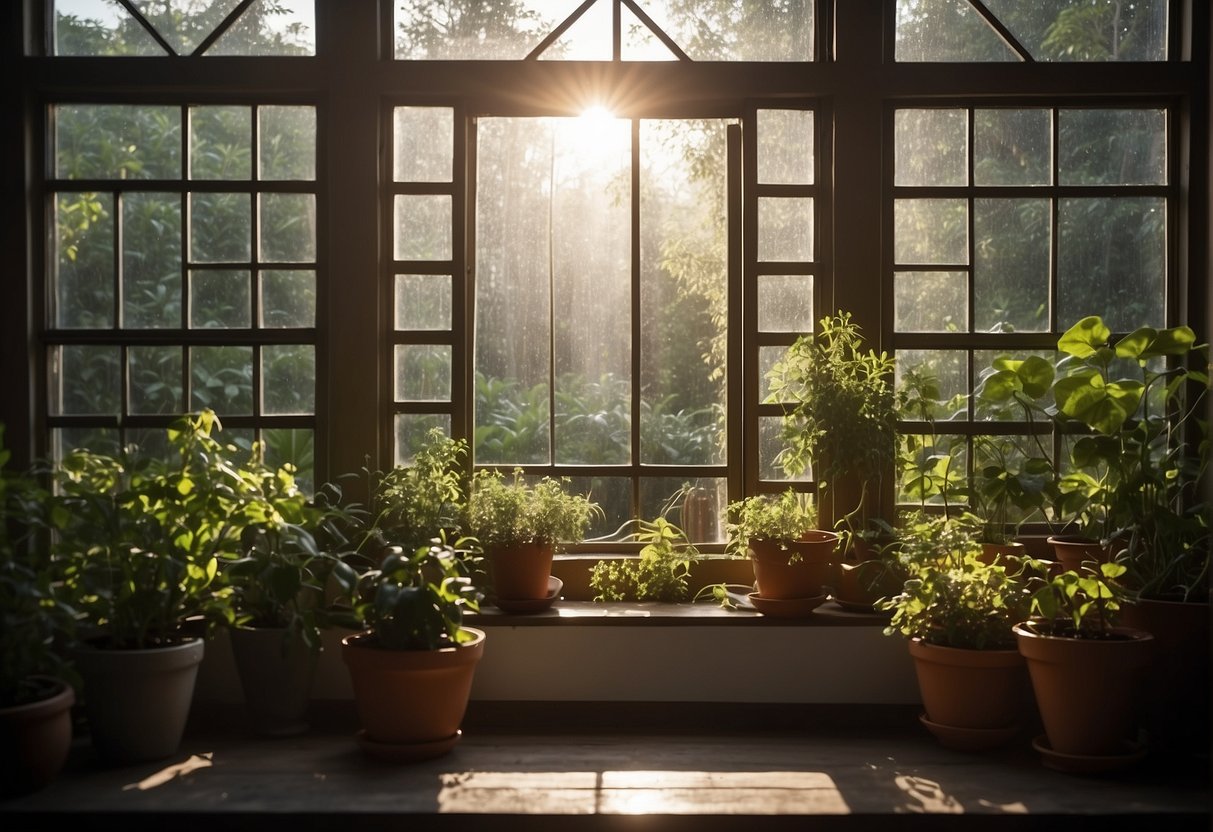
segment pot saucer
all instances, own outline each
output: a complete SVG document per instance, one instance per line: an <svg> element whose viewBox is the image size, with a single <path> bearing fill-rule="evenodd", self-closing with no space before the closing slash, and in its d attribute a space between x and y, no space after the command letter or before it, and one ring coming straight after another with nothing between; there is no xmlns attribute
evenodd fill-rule
<svg viewBox="0 0 1213 832"><path fill-rule="evenodd" d="M358 744L367 755L385 762L402 763L420 761L435 758L446 754L457 744L461 737L461 730L457 730L452 736L435 741L418 743L393 743L376 741L367 736L365 730L359 730L356 736Z"/></svg>
<svg viewBox="0 0 1213 832"><path fill-rule="evenodd" d="M750 593L747 597L752 606L759 612L766 616L780 618L802 618L810 616L814 610L824 602L826 597L824 594L807 598L795 599L776 599L764 598L756 593Z"/></svg>
<svg viewBox="0 0 1213 832"><path fill-rule="evenodd" d="M919 716L919 720L939 741L944 747L959 751L980 751L995 748L1004 745L1017 735L1021 727L1018 722L1005 727L995 728L969 728L946 725L930 721L925 713Z"/></svg>
<svg viewBox="0 0 1213 832"><path fill-rule="evenodd" d="M1093 774L1120 770L1131 766L1145 757L1147 749L1145 742L1126 741L1122 744L1125 750L1122 754L1108 755L1079 755L1062 753L1051 749L1046 735L1042 734L1033 739L1032 745L1041 755L1043 765L1054 770L1076 774Z"/></svg>
<svg viewBox="0 0 1213 832"><path fill-rule="evenodd" d="M547 611L557 599L563 586L562 580L554 576L548 576L548 593L544 598L536 599L509 599L497 598L494 603L500 610L511 613L533 613Z"/></svg>

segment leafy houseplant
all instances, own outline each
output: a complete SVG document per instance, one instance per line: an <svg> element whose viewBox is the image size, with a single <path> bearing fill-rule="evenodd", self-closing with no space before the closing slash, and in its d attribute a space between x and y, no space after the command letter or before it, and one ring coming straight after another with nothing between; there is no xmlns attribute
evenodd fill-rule
<svg viewBox="0 0 1213 832"><path fill-rule="evenodd" d="M590 587L598 592L594 601L658 601L674 603L686 600L689 594L688 579L691 565L699 559L699 550L688 541L683 531L664 517L660 516L651 521L634 520L637 529L633 536L636 541L644 544L637 557L615 560L600 560L591 570Z"/></svg>
<svg viewBox="0 0 1213 832"><path fill-rule="evenodd" d="M817 529L817 510L810 497L790 488L778 495L753 495L729 504L726 514L727 551L733 555L749 557L754 566L757 597L762 599L805 602L811 599L821 599L839 537L837 533Z"/></svg>
<svg viewBox="0 0 1213 832"><path fill-rule="evenodd" d="M900 594L880 601L878 606L893 613L884 634L905 636L914 662L925 711L922 722L945 746L964 751L996 747L1008 741L1019 730L1027 701L1027 674L1011 628L1028 613L1029 600L1020 562L986 562L979 536L980 522L974 517L927 516L919 512L907 516L898 531L898 552L906 577Z"/></svg>
<svg viewBox="0 0 1213 832"><path fill-rule="evenodd" d="M567 478L544 477L533 484L525 480L521 469L516 468L509 478L496 469L479 469L473 476L467 504L467 531L482 547L489 562L495 598L510 601L540 600L548 597L552 559L558 545L583 540L594 516L602 509L586 496L569 492Z"/></svg>

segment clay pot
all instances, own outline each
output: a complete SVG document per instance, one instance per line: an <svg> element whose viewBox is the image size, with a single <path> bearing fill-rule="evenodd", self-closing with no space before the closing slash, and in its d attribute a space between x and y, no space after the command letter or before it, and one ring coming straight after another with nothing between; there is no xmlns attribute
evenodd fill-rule
<svg viewBox="0 0 1213 832"><path fill-rule="evenodd" d="M521 543L493 548L487 552L495 597L511 600L539 600L547 597L554 553L554 545L550 543Z"/></svg>
<svg viewBox="0 0 1213 832"><path fill-rule="evenodd" d="M839 536L835 533L822 530L813 530L805 534L800 540L784 542L765 540L749 540L748 550L753 566L757 592L763 598L775 600L805 599L822 595L827 581ZM794 555L800 556L793 560Z"/></svg>
<svg viewBox="0 0 1213 832"><path fill-rule="evenodd" d="M1101 543L1087 538L1075 536L1050 536L1047 541L1054 553L1056 562L1060 565L1060 571L1078 571L1084 563L1092 563L1097 564L1106 562L1110 559L1108 549Z"/></svg>
<svg viewBox="0 0 1213 832"><path fill-rule="evenodd" d="M978 559L987 564L993 564L1000 556L1023 557L1026 553L1026 546L1022 542L1011 541L1004 543L992 543L988 542L982 543L982 552ZM1005 557L1002 563L1006 563Z"/></svg>
<svg viewBox="0 0 1213 832"><path fill-rule="evenodd" d="M0 709L0 796L9 797L32 793L46 786L59 775L67 761L72 743L71 707L76 702L73 688L58 679L45 679L50 695L37 701Z"/></svg>
<svg viewBox="0 0 1213 832"><path fill-rule="evenodd" d="M1153 656L1154 639L1148 632L1124 627L1113 628L1109 638L1100 639L1042 635L1021 623L1013 627L1019 651L1026 659L1035 697L1050 749L1059 754L1088 757L1116 757L1137 744L1141 729L1144 686Z"/></svg>
<svg viewBox="0 0 1213 832"><path fill-rule="evenodd" d="M268 736L288 736L303 733L309 726L307 717L318 656L303 642L302 637L281 627L233 628L230 632L230 640L245 701L246 711L254 732Z"/></svg>
<svg viewBox="0 0 1213 832"><path fill-rule="evenodd" d="M883 562L876 560L866 560L853 563L843 562L835 565L831 591L832 600L842 608L852 612L889 614L875 609L875 603L882 598L892 597L900 593L903 587L901 577L890 571Z"/></svg>
<svg viewBox="0 0 1213 832"><path fill-rule="evenodd" d="M944 745L962 750L980 750L1005 744L1016 732L1021 724L1029 702L1030 690L1026 661L1017 649L962 649L931 644L917 638L909 640L909 651L913 659L928 726Z"/></svg>

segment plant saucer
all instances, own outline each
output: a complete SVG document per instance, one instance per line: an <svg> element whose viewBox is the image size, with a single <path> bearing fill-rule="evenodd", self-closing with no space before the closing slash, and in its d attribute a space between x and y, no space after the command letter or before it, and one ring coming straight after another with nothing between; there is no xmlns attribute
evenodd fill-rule
<svg viewBox="0 0 1213 832"><path fill-rule="evenodd" d="M356 734L357 743L367 755L383 762L403 763L427 760L445 755L457 744L461 737L461 730L457 730L453 735L436 741L413 743L397 743L376 741L367 736L364 728Z"/></svg>
<svg viewBox="0 0 1213 832"><path fill-rule="evenodd" d="M766 616L778 618L802 618L810 616L817 607L824 603L826 598L825 594L799 599L778 599L764 598L756 592L747 596L750 603L756 610Z"/></svg>
<svg viewBox="0 0 1213 832"><path fill-rule="evenodd" d="M1106 755L1083 755L1069 754L1055 751L1049 746L1047 735L1041 734L1033 740L1032 745L1041 755L1043 765L1054 770L1075 774L1093 774L1116 771L1130 767L1145 757L1147 749L1145 742L1125 740L1123 744L1125 750L1122 754Z"/></svg>
<svg viewBox="0 0 1213 832"><path fill-rule="evenodd" d="M494 603L502 611L512 613L534 613L547 611L557 599L563 586L562 580L554 576L549 576L548 581L547 594L544 598L534 599L509 599L497 598Z"/></svg>
<svg viewBox="0 0 1213 832"><path fill-rule="evenodd" d="M919 716L919 720L939 741L944 747L959 751L980 751L999 747L1004 745L1017 735L1021 727L1020 723L1014 723L1008 726L996 728L970 728L946 725L930 721L925 713Z"/></svg>

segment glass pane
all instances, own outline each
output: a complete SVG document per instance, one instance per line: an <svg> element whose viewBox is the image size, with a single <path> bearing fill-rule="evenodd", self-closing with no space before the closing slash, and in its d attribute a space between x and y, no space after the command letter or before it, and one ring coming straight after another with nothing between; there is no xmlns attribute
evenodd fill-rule
<svg viewBox="0 0 1213 832"><path fill-rule="evenodd" d="M666 477L642 479L640 485L641 504L640 517L647 520L663 516L680 528L691 543L712 543L724 541L722 515L727 502L727 481L723 478L702 478L686 479Z"/></svg>
<svg viewBox="0 0 1213 832"><path fill-rule="evenodd" d="M191 380L191 394L190 403L192 409L212 408L220 415L245 415L253 413L253 347L241 346L205 346L190 348Z"/></svg>
<svg viewBox="0 0 1213 832"><path fill-rule="evenodd" d="M263 106L258 108L259 130L259 179L267 181L276 180L314 180L316 176L316 111L314 107L298 106Z"/></svg>
<svg viewBox="0 0 1213 832"><path fill-rule="evenodd" d="M255 0L232 26L206 51L205 55L296 56L314 56L316 49L315 0Z"/></svg>
<svg viewBox="0 0 1213 832"><path fill-rule="evenodd" d="M966 0L897 0L895 60L905 62L958 62L1019 61L1019 56L973 8Z"/></svg>
<svg viewBox="0 0 1213 832"><path fill-rule="evenodd" d="M966 110L944 109L898 109L894 115L895 145L895 184L902 186L962 186L967 184L968 145L967 132L968 119Z"/></svg>
<svg viewBox="0 0 1213 832"><path fill-rule="evenodd" d="M604 2L596 2L538 56L540 60L548 60L611 61L612 51L611 33L612 29L612 13L611 4ZM568 12L578 9L579 3L571 2L565 5Z"/></svg>
<svg viewBox="0 0 1213 832"><path fill-rule="evenodd" d="M181 198L178 194L128 193L122 196L123 326L130 328L176 328L181 326L182 283L181 262Z"/></svg>
<svg viewBox="0 0 1213 832"><path fill-rule="evenodd" d="M452 182L454 121L452 109L431 107L397 107L394 111L395 125L394 180L406 182Z"/></svg>
<svg viewBox="0 0 1213 832"><path fill-rule="evenodd" d="M1051 112L1044 109L979 109L974 112L974 183L979 186L1000 185L1048 185L1051 180Z"/></svg>
<svg viewBox="0 0 1213 832"><path fill-rule="evenodd" d="M641 150L640 258L641 262L640 378L641 462L655 464L722 464L725 458L724 415L727 380L727 283L725 178L726 124L719 121L642 121L640 134Z"/></svg>
<svg viewBox="0 0 1213 832"><path fill-rule="evenodd" d="M433 428L440 428L446 435L450 436L451 418L448 414L396 414L395 419L395 465L410 465L416 454L425 444L428 432Z"/></svg>
<svg viewBox="0 0 1213 832"><path fill-rule="evenodd" d="M621 6L621 58L625 61L676 61L679 57L645 24L625 6Z"/></svg>
<svg viewBox="0 0 1213 832"><path fill-rule="evenodd" d="M194 328L247 328L251 326L251 289L249 272L244 270L211 270L205 271L191 271L190 276L191 295L190 300L190 326Z"/></svg>
<svg viewBox="0 0 1213 832"><path fill-rule="evenodd" d="M780 456L787 446L783 438L783 418L778 416L772 417L763 416L758 418L759 464L759 479L766 481L786 481L790 480L807 481L813 480L811 464L798 476L790 477L780 464Z"/></svg>
<svg viewBox="0 0 1213 832"><path fill-rule="evenodd" d="M128 411L133 414L180 414L184 409L182 395L182 349L176 346L132 346L127 349L129 379L128 384Z"/></svg>
<svg viewBox="0 0 1213 832"><path fill-rule="evenodd" d="M54 8L54 54L61 56L163 56L167 54L146 29L114 0L52 0Z"/></svg>
<svg viewBox="0 0 1213 832"><path fill-rule="evenodd" d="M268 328L308 328L316 326L316 273L309 270L266 270L261 273L261 295L260 304L261 326Z"/></svg>
<svg viewBox="0 0 1213 832"><path fill-rule="evenodd" d="M965 265L968 261L967 241L968 237L968 217L967 202L962 199L900 199L895 201L894 212L895 227L894 232L895 261L899 264L914 265Z"/></svg>
<svg viewBox="0 0 1213 832"><path fill-rule="evenodd" d="M979 331L1044 331L1048 329L1050 304L1050 201L1045 199L976 199L974 203L974 286L975 328Z"/></svg>
<svg viewBox="0 0 1213 832"><path fill-rule="evenodd" d="M192 261L207 263L248 262L251 258L251 203L249 194L223 193L190 193L190 256Z"/></svg>
<svg viewBox="0 0 1213 832"><path fill-rule="evenodd" d="M995 359L1008 358L1022 360L1030 356L1038 356L1054 366L1061 355L1051 350L1017 350L1011 351L974 351L974 386L978 385L986 372L994 366ZM1039 413L1029 414L1024 406L1016 401L1009 401L1004 404L989 404L979 397L974 401L975 418L987 421L1038 421L1040 417ZM1039 403L1041 407L1051 407L1054 403L1051 393L1041 399Z"/></svg>
<svg viewBox="0 0 1213 832"><path fill-rule="evenodd" d="M768 402L771 394L769 373L776 363L784 359L787 353L787 348L783 346L760 346L758 353L759 401Z"/></svg>
<svg viewBox="0 0 1213 832"><path fill-rule="evenodd" d="M121 400L121 367L120 350L117 346L63 345L52 349L50 368L50 410L53 415L95 415L120 413Z"/></svg>
<svg viewBox="0 0 1213 832"><path fill-rule="evenodd" d="M395 328L399 330L449 330L452 324L452 280L450 275L404 274L396 276L396 299Z"/></svg>
<svg viewBox="0 0 1213 832"><path fill-rule="evenodd" d="M897 502L905 504L916 504L921 507L947 505L955 509L961 498L957 491L967 485L968 451L964 436L938 433L934 435L903 434L898 437L898 485Z"/></svg>
<svg viewBox="0 0 1213 832"><path fill-rule="evenodd" d="M813 111L789 110L757 110L758 145L757 150L757 181L761 183L778 184L811 184L814 180L814 115Z"/></svg>
<svg viewBox="0 0 1213 832"><path fill-rule="evenodd" d="M55 138L55 176L66 179L175 179L181 177L181 109L173 106L73 104L53 107Z"/></svg>
<svg viewBox="0 0 1213 832"><path fill-rule="evenodd" d="M248 180L251 175L251 110L247 107L190 107L190 143L189 170L191 179Z"/></svg>
<svg viewBox="0 0 1213 832"><path fill-rule="evenodd" d="M113 199L111 194L79 193L62 193L56 197L55 309L55 325L60 328L106 328L114 326L114 303L115 281Z"/></svg>
<svg viewBox="0 0 1213 832"><path fill-rule="evenodd" d="M315 392L316 370L315 348L310 345L267 345L262 348L262 409L265 414L282 415L309 414L315 413Z"/></svg>
<svg viewBox="0 0 1213 832"><path fill-rule="evenodd" d="M968 330L968 290L967 273L962 271L896 272L894 283L895 330L899 332L964 332Z"/></svg>
<svg viewBox="0 0 1213 832"><path fill-rule="evenodd" d="M934 416L939 420L968 420L967 405L969 385L966 353L962 351L909 349L897 351L896 357L895 384L899 387L903 386L906 374L911 372L934 379L938 386L939 392L940 409Z"/></svg>
<svg viewBox="0 0 1213 832"><path fill-rule="evenodd" d="M87 449L95 453L115 456L121 452L121 442L118 430L114 429L91 427L70 427L51 430L51 453L53 460L57 463L74 450Z"/></svg>
<svg viewBox="0 0 1213 832"><path fill-rule="evenodd" d="M766 332L812 332L815 319L813 297L813 277L809 275L763 275L758 277L758 330Z"/></svg>
<svg viewBox="0 0 1213 832"><path fill-rule="evenodd" d="M597 502L603 511L603 516L592 516L590 525L585 536L586 540L601 538L615 540L621 536L617 533L629 519L634 517L631 503L632 497L632 485L630 479L625 477L597 477L570 477L568 488L570 493L585 494L593 501Z"/></svg>
<svg viewBox="0 0 1213 832"><path fill-rule="evenodd" d="M645 0L638 5L695 61L814 61L813 0L785 0L776 3L763 0L723 3L716 0Z"/></svg>
<svg viewBox="0 0 1213 832"><path fill-rule="evenodd" d="M422 344L418 345L396 345L395 350L395 400L400 401L449 401L451 397L452 349L449 345Z"/></svg>
<svg viewBox="0 0 1213 832"><path fill-rule="evenodd" d="M300 489L306 493L312 493L314 488L315 450L315 442L314 431L307 429L296 429L277 428L263 430L262 435L265 451L265 460L268 465L278 468L288 463L296 467L295 480Z"/></svg>
<svg viewBox="0 0 1213 832"><path fill-rule="evenodd" d="M191 0L132 0L132 4L144 17L178 55L190 55L204 38L214 30L238 4L240 0L213 0L200 4Z"/></svg>
<svg viewBox="0 0 1213 832"><path fill-rule="evenodd" d="M758 197L758 261L784 261L807 262L812 261L814 254L814 233L813 210L814 202L813 198Z"/></svg>
<svg viewBox="0 0 1213 832"><path fill-rule="evenodd" d="M568 2L532 2L522 6L516 3L486 4L481 0L450 0L439 7L428 0L398 0L393 4L395 19L395 58L415 60L486 60L523 58L559 23L577 6Z"/></svg>
<svg viewBox="0 0 1213 832"><path fill-rule="evenodd" d="M310 262L315 260L316 242L316 200L314 194L262 193L259 198L260 260L267 262Z"/></svg>
<svg viewBox="0 0 1213 832"><path fill-rule="evenodd" d="M1059 114L1059 179L1062 185L1131 185L1166 184L1166 124L1164 110L1062 110Z"/></svg>
<svg viewBox="0 0 1213 832"><path fill-rule="evenodd" d="M1167 0L1134 0L1130 3L1108 0L1080 4L1070 0L1036 0L1030 3L1019 0L985 0L985 4L1037 61L1164 61L1167 57Z"/></svg>
<svg viewBox="0 0 1213 832"><path fill-rule="evenodd" d="M452 231L451 222L452 198L448 195L397 195L395 199L395 259L400 260L450 260L452 255Z"/></svg>
<svg viewBox="0 0 1213 832"><path fill-rule="evenodd" d="M1062 199L1059 205L1058 232L1058 325L1063 331L1086 315L1099 314L1114 331L1130 331L1142 325L1163 326L1166 279L1166 204L1162 198L1107 198L1103 199Z"/></svg>

